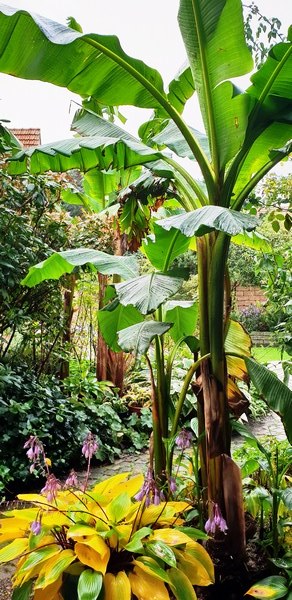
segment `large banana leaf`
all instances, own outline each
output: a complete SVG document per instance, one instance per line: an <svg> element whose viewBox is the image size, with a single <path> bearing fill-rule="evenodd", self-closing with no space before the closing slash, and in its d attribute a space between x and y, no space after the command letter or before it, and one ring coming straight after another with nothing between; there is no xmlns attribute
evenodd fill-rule
<svg viewBox="0 0 292 600"><path fill-rule="evenodd" d="M184 337L193 336L196 328L198 315L198 305L196 302L188 301L180 301L176 300L166 302L164 309L165 320L169 322L173 322L173 326L170 331L170 335L175 342L177 342Z"/></svg>
<svg viewBox="0 0 292 600"><path fill-rule="evenodd" d="M44 261L35 265L30 268L28 273L21 283L29 287L33 287L45 280L50 279L59 279L63 274L72 272L75 267L90 264L99 272L106 275L118 274L125 279L132 277L137 274L138 268L136 260L133 256L116 256L107 254L98 250L82 248L79 248L53 254Z"/></svg>
<svg viewBox="0 0 292 600"><path fill-rule="evenodd" d="M252 68L252 59L245 41L242 13L242 5L241 0L180 0L179 23L200 103L201 110L210 142L212 159L216 173L232 158L239 149L244 138L250 104L248 96L244 94L237 94L235 86L226 80L248 73Z"/></svg>
<svg viewBox="0 0 292 600"><path fill-rule="evenodd" d="M256 228L258 222L256 218L252 216L238 213L239 212L218 206L208 206L186 213L173 216L158 222L160 226L168 230L172 228L179 229L182 233L188 237L197 236L201 236L214 230L221 231L231 236L244 233L246 231L250 231Z"/></svg>
<svg viewBox="0 0 292 600"><path fill-rule="evenodd" d="M251 353L251 340L250 336L240 323L234 320L230 320L225 340L224 347L226 353L232 353L249 357ZM244 360L236 356L227 355L226 362L227 360L227 370L229 376L239 379L247 379L247 369Z"/></svg>
<svg viewBox="0 0 292 600"><path fill-rule="evenodd" d="M22 78L43 80L64 87L80 95L96 97L100 103L107 105L133 105L146 108L155 108L161 105L156 96L161 95L166 98L161 77L157 71L149 67L141 61L130 57L123 51L116 36L91 34L85 35L46 18L31 14L25 10L20 11L4 4L0 4L0 71Z"/></svg>
<svg viewBox="0 0 292 600"><path fill-rule="evenodd" d="M124 305L134 305L141 313L145 315L150 313L157 309L162 303L177 292L181 286L184 280L180 277L172 276L162 273L157 272L132 279L125 282L115 284L116 291L120 302Z"/></svg>
<svg viewBox="0 0 292 600"><path fill-rule="evenodd" d="M252 359L247 357L245 360L249 376L257 390L262 396L270 408L280 416L282 420L288 440L292 444L292 391L273 373L264 366Z"/></svg>
<svg viewBox="0 0 292 600"><path fill-rule="evenodd" d="M159 222L154 225L154 233L147 236L144 240L142 246L142 250L145 254L153 266L160 271L164 272L170 267L175 258L186 252L189 246L190 240L178 230L172 229L168 231L159 226Z"/></svg>
<svg viewBox="0 0 292 600"><path fill-rule="evenodd" d="M142 322L122 330L118 332L118 342L120 347L126 352L132 352L138 356L146 353L152 341L157 335L161 336L172 327L172 323L168 323L153 321L144 321Z"/></svg>
<svg viewBox="0 0 292 600"><path fill-rule="evenodd" d="M166 127L159 133L152 138L152 141L160 146L162 145L166 146L176 153L179 156L183 158L187 157L192 160L195 158L189 146L181 132L173 121L170 121ZM210 153L208 141L207 136L199 131L189 127L190 130L199 142L205 153L208 158L210 158Z"/></svg>
<svg viewBox="0 0 292 600"><path fill-rule="evenodd" d="M124 306L115 299L109 304L101 310L98 311L98 317L99 329L107 345L115 352L119 352L121 348L118 344L118 337L117 332L143 321L143 318L140 312L134 307L132 305Z"/></svg>
<svg viewBox="0 0 292 600"><path fill-rule="evenodd" d="M60 172L76 168L82 171L88 171L96 167L106 171L110 169L122 170L156 160L162 157L161 153L148 147L116 125L86 111L80 119L76 119L73 123L74 128L83 135L85 131L91 133L85 137L65 140L43 145L33 149L23 150L15 155L9 166L9 172L14 175L23 173L28 169L28 160L30 173L41 173L48 170Z"/></svg>

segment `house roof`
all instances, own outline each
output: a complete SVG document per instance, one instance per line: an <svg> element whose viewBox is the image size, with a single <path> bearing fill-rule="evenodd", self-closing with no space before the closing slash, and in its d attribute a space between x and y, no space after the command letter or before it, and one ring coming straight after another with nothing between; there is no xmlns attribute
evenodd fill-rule
<svg viewBox="0 0 292 600"><path fill-rule="evenodd" d="M20 128L16 129L12 129L10 130L16 137L20 142L24 148L27 148L40 145L41 143L41 131L40 129L28 128L27 129L23 128Z"/></svg>

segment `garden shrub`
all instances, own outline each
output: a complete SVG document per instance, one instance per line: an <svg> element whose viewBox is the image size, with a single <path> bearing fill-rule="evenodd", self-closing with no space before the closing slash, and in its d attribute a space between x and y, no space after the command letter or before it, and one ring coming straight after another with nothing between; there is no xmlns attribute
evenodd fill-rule
<svg viewBox="0 0 292 600"><path fill-rule="evenodd" d="M14 493L14 489L26 489L32 485L32 475L28 472L27 458L23 446L29 435L37 435L50 450L49 456L52 461L54 472L60 476L71 466L83 468L84 464L80 451L80 445L89 429L98 437L99 449L95 456L97 461L112 461L124 449L139 450L147 444L149 433L149 419L133 419L116 392L102 382L102 393L97 397L92 391L83 396L69 395L68 389L62 388L59 381L52 376L45 375L38 380L34 372L30 371L24 363L12 369L9 365L0 364L0 417L3 434L0 452L0 496L8 496Z"/></svg>

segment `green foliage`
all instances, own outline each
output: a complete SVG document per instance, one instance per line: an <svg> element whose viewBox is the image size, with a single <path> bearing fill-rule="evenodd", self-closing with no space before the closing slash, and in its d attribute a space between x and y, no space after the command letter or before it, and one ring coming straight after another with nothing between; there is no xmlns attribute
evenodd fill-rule
<svg viewBox="0 0 292 600"><path fill-rule="evenodd" d="M78 372L66 381L65 389L60 387L59 382L52 376L44 376L40 379L24 365L13 368L1 364L0 377L0 416L3 432L0 453L0 495L7 495L15 489L15 485L19 486L21 481L24 488L32 484L32 477L29 473L26 454L22 447L29 435L37 435L42 439L46 447L50 449L50 455L55 473L61 474L69 467L81 468L84 464L80 451L80 445L87 431L91 430L98 436L99 448L95 458L100 461L112 461L124 449L139 450L147 445L150 425L147 419L149 409L144 409L143 419L136 419L131 416L125 404L119 397L114 389L106 382L99 383L93 375L87 372L81 380Z"/></svg>

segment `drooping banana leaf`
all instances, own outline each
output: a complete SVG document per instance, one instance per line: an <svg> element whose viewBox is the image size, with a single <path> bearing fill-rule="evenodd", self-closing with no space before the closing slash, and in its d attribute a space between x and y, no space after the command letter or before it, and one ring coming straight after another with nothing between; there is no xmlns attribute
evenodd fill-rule
<svg viewBox="0 0 292 600"><path fill-rule="evenodd" d="M45 280L50 279L59 279L63 274L72 272L75 267L90 264L99 272L106 275L116 274L127 280L138 272L138 267L136 259L132 256L116 256L107 254L98 250L82 248L78 248L53 254L44 261L35 265L30 268L28 273L21 283L29 287L33 287Z"/></svg>
<svg viewBox="0 0 292 600"><path fill-rule="evenodd" d="M244 328L238 321L230 320L228 329L225 340L224 347L225 351L227 354L226 358L228 375L235 378L243 380L247 378L247 368L244 359L234 356L228 355L228 353L232 353L249 357L251 353L251 340L250 336Z"/></svg>
<svg viewBox="0 0 292 600"><path fill-rule="evenodd" d="M162 154L141 143L132 136L117 126L99 117L94 115L94 132L89 136L65 140L18 152L13 158L9 165L9 172L13 175L24 173L28 168L28 158L30 172L35 174L42 173L48 170L60 172L75 168L85 171L95 168L106 171L110 169L123 170L162 158ZM93 116L87 113L88 120Z"/></svg>
<svg viewBox="0 0 292 600"><path fill-rule="evenodd" d="M120 302L124 305L128 305L130 304L136 307L141 313L145 315L150 313L157 309L162 303L176 293L180 288L183 282L183 278L162 273L154 272L154 273L130 279L125 282L115 284L115 288Z"/></svg>
<svg viewBox="0 0 292 600"><path fill-rule="evenodd" d="M263 397L269 407L281 417L289 443L292 443L292 391L273 373L266 368L266 367L252 359L247 357L245 361L250 378L259 394Z"/></svg>
<svg viewBox="0 0 292 600"><path fill-rule="evenodd" d="M144 321L142 322L122 330L118 332L118 345L126 352L132 352L137 356L145 354L149 348L151 342L157 335L161 336L172 327L172 323L168 323L153 321Z"/></svg>
<svg viewBox="0 0 292 600"><path fill-rule="evenodd" d="M180 113L182 113L188 100L191 98L195 91L194 80L192 74L191 69L188 63L185 63L180 69L168 86L168 91L167 95L170 102L176 109Z"/></svg>
<svg viewBox="0 0 292 600"><path fill-rule="evenodd" d="M189 237L195 236L201 236L214 230L221 231L231 236L243 233L255 229L258 223L255 217L237 212L220 206L208 206L186 213L173 216L158 222L160 226L168 230L172 227L178 229L185 235Z"/></svg>
<svg viewBox="0 0 292 600"><path fill-rule="evenodd" d="M179 22L198 96L206 130L210 141L210 147L214 168L217 173L234 156L241 146L244 138L250 104L249 97L244 94L239 94L233 84L227 80L248 73L252 68L252 59L245 41L242 12L242 4L240 0L196 0L180 0Z"/></svg>
<svg viewBox="0 0 292 600"><path fill-rule="evenodd" d="M106 343L113 351L118 352L122 350L118 343L118 332L124 329L143 321L143 318L140 312L134 307L132 305L124 306L115 299L113 301L102 309L98 311L98 317L99 329Z"/></svg>

